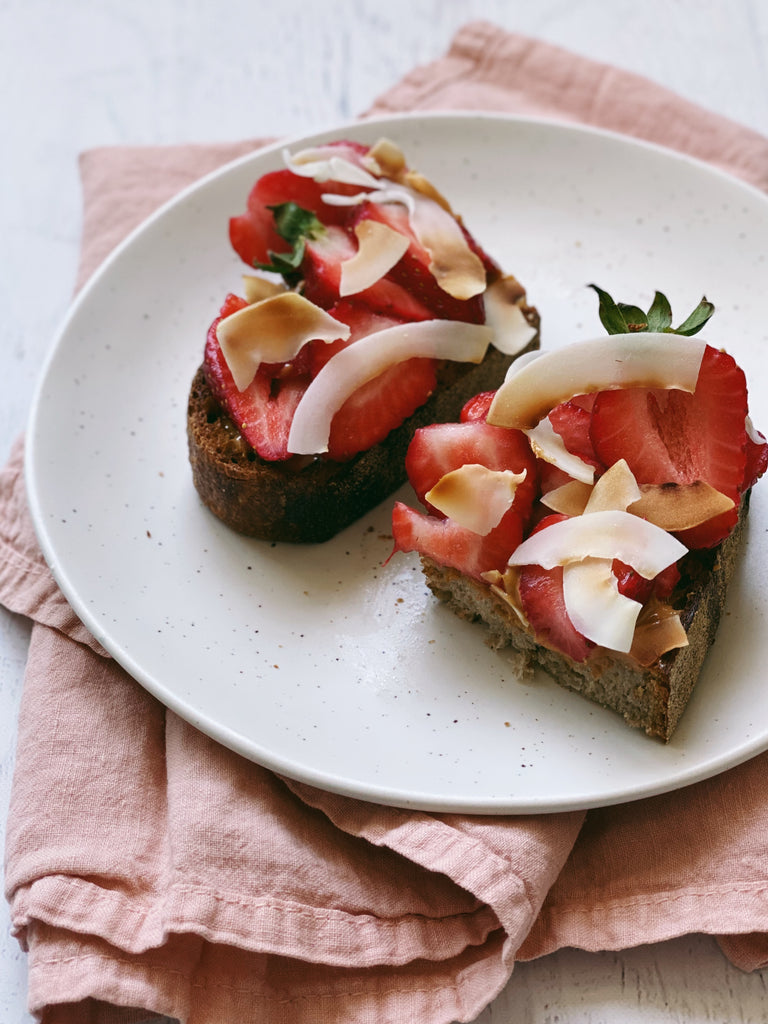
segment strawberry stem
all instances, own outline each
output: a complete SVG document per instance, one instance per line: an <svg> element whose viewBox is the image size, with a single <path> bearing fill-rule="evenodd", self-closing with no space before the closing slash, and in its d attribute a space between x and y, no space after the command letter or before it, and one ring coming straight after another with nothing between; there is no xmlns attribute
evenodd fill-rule
<svg viewBox="0 0 768 1024"><path fill-rule="evenodd" d="M672 310L667 298L661 291L656 291L651 305L647 313L635 305L616 302L609 293L593 283L589 285L597 294L599 299L598 315L608 334L621 334L639 332L672 333L687 336L692 336L700 331L709 320L715 311L715 306L704 297L690 315L676 328L672 327Z"/></svg>

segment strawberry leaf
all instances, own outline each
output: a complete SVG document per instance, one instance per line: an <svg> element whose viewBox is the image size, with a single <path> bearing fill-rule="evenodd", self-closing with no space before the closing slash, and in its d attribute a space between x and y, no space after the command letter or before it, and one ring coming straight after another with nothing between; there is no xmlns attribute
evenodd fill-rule
<svg viewBox="0 0 768 1024"><path fill-rule="evenodd" d="M289 286L295 285L301 278L301 265L304 258L306 241L318 238L325 233L325 227L315 214L291 202L268 207L272 212L277 233L291 245L291 249L283 254L269 250L269 263L254 263L254 268L280 274Z"/></svg>
<svg viewBox="0 0 768 1024"><path fill-rule="evenodd" d="M597 294L599 298L599 318L608 334L619 334L628 333L629 328L620 308L609 294L594 284L589 285Z"/></svg>
<svg viewBox="0 0 768 1024"><path fill-rule="evenodd" d="M671 333L688 336L698 333L715 312L715 306L704 297L687 319L676 328L672 328L672 313L669 301L663 293L656 291L651 305L646 315L638 306L622 303L618 303L605 291L594 284L588 285L597 293L599 300L599 317L608 334L640 332Z"/></svg>
<svg viewBox="0 0 768 1024"><path fill-rule="evenodd" d="M671 327L672 321L672 313L670 304L666 296L659 291L656 291L653 301L648 311L648 330L651 332L662 333L667 331Z"/></svg>
<svg viewBox="0 0 768 1024"><path fill-rule="evenodd" d="M706 324L713 314L715 310L714 305L703 297L700 303L684 322L679 327L675 329L674 333L689 336L696 334Z"/></svg>
<svg viewBox="0 0 768 1024"><path fill-rule="evenodd" d="M622 314L626 323L628 332L648 331L648 320L646 315L639 307L622 303L617 303L618 307Z"/></svg>

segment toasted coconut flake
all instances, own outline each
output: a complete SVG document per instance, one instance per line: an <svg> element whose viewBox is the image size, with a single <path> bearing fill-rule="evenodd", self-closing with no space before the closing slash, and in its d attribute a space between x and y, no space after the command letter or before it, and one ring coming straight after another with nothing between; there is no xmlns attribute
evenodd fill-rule
<svg viewBox="0 0 768 1024"><path fill-rule="evenodd" d="M346 296L356 294L376 283L390 270L396 265L408 249L410 243L407 237L385 224L372 220L364 220L356 225L355 232L360 246L355 255L341 264L340 296Z"/></svg>
<svg viewBox="0 0 768 1024"><path fill-rule="evenodd" d="M457 220L436 201L426 196L417 194L411 219L411 226L419 241L429 253L431 261L429 268L441 289L456 299L467 300L484 292L486 287L486 274L484 265L477 254L471 249Z"/></svg>
<svg viewBox="0 0 768 1024"><path fill-rule="evenodd" d="M528 621L522 607L519 591L519 581L520 571L518 567L507 567L503 575L497 570L490 570L481 574L483 580L490 586L491 590L509 606L516 614L522 624L527 627Z"/></svg>
<svg viewBox="0 0 768 1024"><path fill-rule="evenodd" d="M429 269L439 286L448 294L457 299L466 300L483 293L486 287L486 271L481 259L470 247L457 219L436 200L402 185L388 183L387 179L373 179L372 191L350 196L323 193L323 202L336 206L354 205L368 201L379 203L400 203L408 209L411 230L430 257Z"/></svg>
<svg viewBox="0 0 768 1024"><path fill-rule="evenodd" d="M415 356L478 363L482 361L492 338L492 331L486 326L455 321L429 320L397 325L371 334L342 349L327 362L310 384L297 406L289 435L288 450L295 454L318 454L327 451L332 418L352 393L391 366Z"/></svg>
<svg viewBox="0 0 768 1024"><path fill-rule="evenodd" d="M631 387L673 388L694 392L706 344L703 340L671 334L642 333L612 335L550 351L518 368L497 391L488 418L489 423L510 428L531 429L556 406L578 395L604 390Z"/></svg>
<svg viewBox="0 0 768 1024"><path fill-rule="evenodd" d="M270 280L266 278L253 275L243 275L244 296L247 302L251 304L258 302L275 295L285 292L287 289L284 283Z"/></svg>
<svg viewBox="0 0 768 1024"><path fill-rule="evenodd" d="M617 511L600 511L559 521L528 537L513 553L509 560L509 565L536 564L548 569L589 558L619 559L632 567L645 578L652 579L686 553L686 547L665 531L654 525L627 512Z"/></svg>
<svg viewBox="0 0 768 1024"><path fill-rule="evenodd" d="M630 505L641 497L641 491L633 474L625 460L621 459L606 471L595 484L584 511L588 513L610 510L626 511Z"/></svg>
<svg viewBox="0 0 768 1024"><path fill-rule="evenodd" d="M643 667L651 666L664 654L672 650L688 646L688 637L678 614L668 603L659 601L655 598L651 598L639 615L630 652L631 657Z"/></svg>
<svg viewBox="0 0 768 1024"><path fill-rule="evenodd" d="M541 497L541 503L555 512L571 516L583 514L593 489L590 484L577 480L572 480L548 492Z"/></svg>
<svg viewBox="0 0 768 1024"><path fill-rule="evenodd" d="M591 484L594 479L594 468L572 453L566 448L562 438L554 429L549 419L545 418L531 429L524 431L528 437L535 455L565 472L571 477L584 483Z"/></svg>
<svg viewBox="0 0 768 1024"><path fill-rule="evenodd" d="M618 589L618 582L612 570L612 558L586 558L581 561L568 563L563 568L563 594L567 613L575 628L586 638L603 647L628 654L632 646L636 622L642 607L640 603L621 594Z"/></svg>
<svg viewBox="0 0 768 1024"><path fill-rule="evenodd" d="M458 524L484 537L495 527L513 504L517 487L526 477L526 470L516 473L510 470L495 471L481 464L466 464L442 476L426 495L428 502Z"/></svg>
<svg viewBox="0 0 768 1024"><path fill-rule="evenodd" d="M517 301L520 294L519 284L514 277L501 277L485 290L484 303L486 323L494 329L494 347L508 355L515 355L523 350L536 336L537 330L527 320Z"/></svg>
<svg viewBox="0 0 768 1024"><path fill-rule="evenodd" d="M236 386L241 391L248 387L262 363L286 362L294 358L306 342L315 339L327 342L348 338L351 332L349 327L330 316L327 312L297 293L282 292L239 310L219 322L216 333L222 352L231 372Z"/></svg>
<svg viewBox="0 0 768 1024"><path fill-rule="evenodd" d="M446 211L453 216L453 212L448 201L439 191L424 175L417 171L409 170L402 177L402 181L414 191L419 193L431 199L437 203Z"/></svg>
<svg viewBox="0 0 768 1024"><path fill-rule="evenodd" d="M688 484L681 484L673 482L657 485L643 485L640 489L641 494L629 507L629 511L651 522L665 530L675 532L692 528L733 508L735 504L733 500L704 481L699 480Z"/></svg>
<svg viewBox="0 0 768 1024"><path fill-rule="evenodd" d="M593 486L574 479L542 496L542 503L552 510L563 514L574 515L610 510L626 511L631 504L642 496L634 476L623 458L604 473Z"/></svg>
<svg viewBox="0 0 768 1024"><path fill-rule="evenodd" d="M373 173L377 173L393 180L398 180L400 176L406 169L405 155L398 145L386 137L382 137L371 147L363 160Z"/></svg>

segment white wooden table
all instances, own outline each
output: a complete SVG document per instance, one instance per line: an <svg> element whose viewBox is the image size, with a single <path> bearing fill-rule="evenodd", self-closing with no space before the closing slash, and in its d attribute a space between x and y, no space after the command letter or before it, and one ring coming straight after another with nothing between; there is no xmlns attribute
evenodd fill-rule
<svg viewBox="0 0 768 1024"><path fill-rule="evenodd" d="M226 3L179 0L77 0L5 0L0 5L0 123L4 139L0 188L2 359L0 374L0 458L5 461L11 442L23 428L40 362L70 301L77 261L81 210L76 160L79 151L92 145L221 140L300 133L353 117L413 66L441 55L459 25L479 17L646 75L701 104L768 134L768 4L763 0L423 0L233 0ZM696 936L621 953L590 954L567 950L517 968L507 988L479 1018L481 1024L543 1024L558 1021L580 1024L755 1022L768 1020L767 971L746 976L729 965L711 939ZM16 720L28 635L25 623L2 611L0 615L0 819L5 820L13 765ZM25 960L9 933L8 908L0 905L0 1022L27 1024Z"/></svg>

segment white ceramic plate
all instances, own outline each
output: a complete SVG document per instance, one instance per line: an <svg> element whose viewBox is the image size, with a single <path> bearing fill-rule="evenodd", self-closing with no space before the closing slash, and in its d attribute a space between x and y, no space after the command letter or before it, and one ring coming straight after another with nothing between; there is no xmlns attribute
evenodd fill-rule
<svg viewBox="0 0 768 1024"><path fill-rule="evenodd" d="M126 669L166 705L227 746L280 773L339 793L412 808L489 813L551 811L605 804L671 790L721 771L768 746L765 678L768 589L765 578L768 490L756 489L748 538L720 634L681 727L667 748L629 729L612 714L558 688L543 675L525 683L515 678L507 658L486 648L482 627L461 623L426 593L415 558L400 556L388 563L390 501L325 545L296 548L243 539L224 528L201 506L192 485L186 456L185 415L188 386L202 353L205 331L227 289L237 290L242 267L228 246L227 218L241 210L255 177L282 164L277 145L227 167L167 205L120 248L83 291L63 326L42 374L30 424L27 471L32 510L44 551L63 590L88 627ZM706 337L729 348L748 373L755 424L768 427L765 298L768 202L760 193L695 162L617 136L551 123L475 114L401 117L350 125L292 143L303 145L346 135L369 143L385 133L447 194L485 247L523 280L542 315L546 347L602 334L590 281L624 301L650 301L655 288L665 290L681 320L705 292L719 307Z"/></svg>

